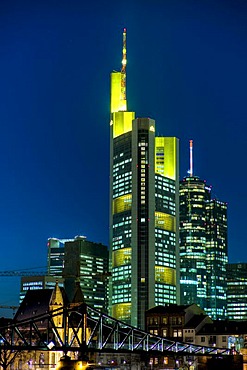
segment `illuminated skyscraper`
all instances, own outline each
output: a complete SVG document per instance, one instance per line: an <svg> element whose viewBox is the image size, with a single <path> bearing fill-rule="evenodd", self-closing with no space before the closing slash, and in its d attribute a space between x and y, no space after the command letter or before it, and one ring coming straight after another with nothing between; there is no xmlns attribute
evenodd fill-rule
<svg viewBox="0 0 247 370"><path fill-rule="evenodd" d="M182 304L197 304L202 308L214 319L226 317L226 266L228 261L227 252L227 204L215 199L211 199L211 187L207 185L205 180L193 175L192 156L192 140L190 143L190 176L185 177L180 183L180 247L181 279L180 277L181 301Z"/></svg>
<svg viewBox="0 0 247 370"><path fill-rule="evenodd" d="M247 263L229 263L227 267L227 316L229 320L247 320Z"/></svg>
<svg viewBox="0 0 247 370"><path fill-rule="evenodd" d="M225 319L227 315L227 274L228 254L227 231L227 204L216 199L212 199L206 203L206 242L207 258L206 262L207 270L207 300L205 312L214 319L220 318L221 319Z"/></svg>
<svg viewBox="0 0 247 370"><path fill-rule="evenodd" d="M179 258L178 235L178 195L179 191L178 172L178 140L173 137L155 137L155 120L148 118L135 118L135 113L127 111L126 86L126 29L123 33L123 48L122 71L111 73L111 118L110 125L111 137L110 158L111 162L110 170L110 268L112 275L110 290L110 302L111 316L141 328L145 328L145 310L157 305L162 305L166 303L179 303Z"/></svg>
<svg viewBox="0 0 247 370"><path fill-rule="evenodd" d="M70 301L73 301L77 288L76 286L79 282L83 293L85 302L89 305L93 306L97 309L106 312L108 307L108 278L106 273L108 272L109 254L107 246L89 241L83 236L78 236L73 239L62 239L50 238L48 241L48 275L65 280L64 281L64 285L66 293Z"/></svg>
<svg viewBox="0 0 247 370"><path fill-rule="evenodd" d="M197 304L202 308L206 308L207 286L206 253L206 203L210 198L210 194L211 188L206 185L205 181L202 180L195 176L189 176L180 181L180 248L181 278L180 282L181 296L181 304Z"/></svg>

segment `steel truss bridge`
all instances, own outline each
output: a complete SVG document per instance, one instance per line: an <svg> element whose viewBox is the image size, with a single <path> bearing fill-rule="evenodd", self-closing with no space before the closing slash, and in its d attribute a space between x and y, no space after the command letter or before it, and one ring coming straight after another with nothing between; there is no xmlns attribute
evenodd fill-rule
<svg viewBox="0 0 247 370"><path fill-rule="evenodd" d="M96 352L130 352L156 354L183 356L218 355L228 355L232 354L230 349L202 346L169 340L143 331L119 321L84 304L65 307L61 307L48 313L19 321L15 321L9 325L0 328L0 348L13 351L35 350L50 351L63 351L65 354L71 351L83 353Z"/></svg>

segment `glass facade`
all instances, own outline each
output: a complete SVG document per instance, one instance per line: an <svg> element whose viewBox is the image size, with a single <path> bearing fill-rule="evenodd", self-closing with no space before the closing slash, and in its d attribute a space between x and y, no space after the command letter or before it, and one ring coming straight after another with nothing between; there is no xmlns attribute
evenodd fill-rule
<svg viewBox="0 0 247 370"><path fill-rule="evenodd" d="M227 300L226 296L227 292L227 276L226 272L228 260L227 237L227 204L214 199L212 199L206 203L206 240L207 258L206 262L207 270L207 298L206 313L214 319L220 318L221 319L225 319L227 315L226 304L227 306Z"/></svg>
<svg viewBox="0 0 247 370"><path fill-rule="evenodd" d="M228 261L227 252L227 204L211 198L211 188L202 180L195 176L189 176L180 181L180 246L181 268L180 286L181 290L181 304L189 304L196 303L202 308L214 319L226 317L226 266Z"/></svg>
<svg viewBox="0 0 247 370"><path fill-rule="evenodd" d="M247 263L230 263L227 267L227 316L229 320L247 320Z"/></svg>
<svg viewBox="0 0 247 370"><path fill-rule="evenodd" d="M178 192L179 188L178 175L178 142L176 138L155 137L155 121L149 118L135 118L134 112L128 112L126 96L124 102L121 101L121 84L127 80L120 77L123 72L112 72L111 77L111 112L110 129L111 133L110 148L110 268L112 275L110 286L110 313L113 317L139 328L145 328L145 311L156 305L168 303L179 303L179 268L178 209L179 201Z"/></svg>
<svg viewBox="0 0 247 370"><path fill-rule="evenodd" d="M60 239L52 238L48 240L48 274L57 278L63 278L65 289L70 301L73 300L76 289L76 283L79 282L83 293L85 302L89 305L93 306L97 309L107 312L108 304L108 294L109 294L107 282L109 278L107 277L109 258L109 253L107 247L99 243L90 242L86 240L86 237L80 236L73 239Z"/></svg>
<svg viewBox="0 0 247 370"><path fill-rule="evenodd" d="M206 209L205 207L206 201L210 199L210 189L203 180L193 176L184 178L180 183L180 246L181 268L180 288L181 290L181 304L190 304L195 303L202 307L206 307L207 288L206 269Z"/></svg>

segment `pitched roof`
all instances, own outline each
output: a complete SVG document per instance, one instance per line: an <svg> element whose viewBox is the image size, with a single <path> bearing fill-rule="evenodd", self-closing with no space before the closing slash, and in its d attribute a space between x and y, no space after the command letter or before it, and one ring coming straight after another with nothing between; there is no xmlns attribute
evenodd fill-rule
<svg viewBox="0 0 247 370"><path fill-rule="evenodd" d="M17 322L37 316L45 314L49 312L52 296L53 298L54 289L40 289L32 290L28 289L27 292L14 317L14 321L18 321ZM67 304L67 300L65 292L63 288L60 288L63 298L64 303Z"/></svg>
<svg viewBox="0 0 247 370"><path fill-rule="evenodd" d="M247 334L247 321L243 321L239 322L240 321L226 320L216 320L211 323L212 324L209 323L204 325L198 333L199 334L212 334L216 335L225 334Z"/></svg>
<svg viewBox="0 0 247 370"><path fill-rule="evenodd" d="M198 315L194 315L184 326L185 330L187 328L196 328L204 319L205 321L205 318L209 316L202 314Z"/></svg>
<svg viewBox="0 0 247 370"><path fill-rule="evenodd" d="M49 304L53 291L53 289L38 289L36 290L27 290L27 292L14 317L14 321L20 321L31 318L35 316L41 315L49 312Z"/></svg>

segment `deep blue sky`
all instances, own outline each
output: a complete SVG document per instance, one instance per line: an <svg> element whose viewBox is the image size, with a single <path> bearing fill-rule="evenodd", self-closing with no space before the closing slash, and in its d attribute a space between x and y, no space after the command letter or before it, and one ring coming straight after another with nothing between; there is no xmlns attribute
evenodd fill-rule
<svg viewBox="0 0 247 370"><path fill-rule="evenodd" d="M85 234L89 240L108 244L109 134L109 75L112 70L121 68L122 28L127 27L127 92L129 109L136 111L139 117L148 116L156 120L157 133L166 136L177 136L180 140L181 162L181 178L186 175L189 165L189 140L194 139L194 173L203 178L213 187L213 192L220 200L228 202L229 237L229 252L230 262L247 261L246 242L246 219L247 199L246 192L247 174L246 170L247 76L247 1L231 0L214 1L194 0L90 1L86 6L82 0L39 0L21 1L1 0L0 5L0 185L0 236L1 248L0 271L46 266L46 242L49 237L67 238ZM18 301L19 279L11 278L0 278L1 304L14 304Z"/></svg>

